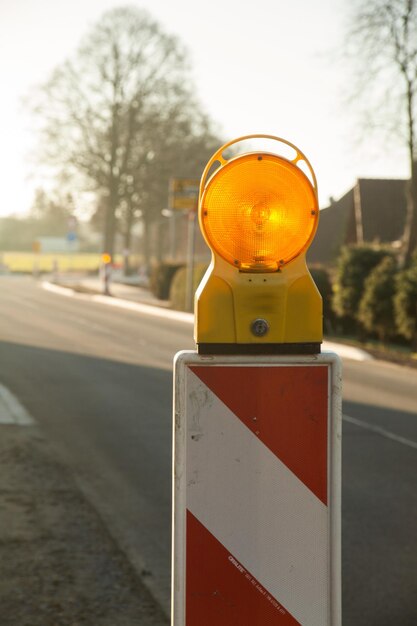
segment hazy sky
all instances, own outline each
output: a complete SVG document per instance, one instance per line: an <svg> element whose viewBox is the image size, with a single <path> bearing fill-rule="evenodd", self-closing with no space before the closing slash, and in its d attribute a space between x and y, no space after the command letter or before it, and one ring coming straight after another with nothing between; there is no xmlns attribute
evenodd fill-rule
<svg viewBox="0 0 417 626"><path fill-rule="evenodd" d="M296 144L310 160L317 174L321 206L326 206L329 196L339 197L351 187L356 177L406 177L408 173L405 150L399 145L390 145L388 150L371 139L360 144L353 142L355 115L340 100L348 76L340 74L340 65L333 60L334 52L340 49L349 0L257 0L211 0L205 3L194 0L140 0L127 3L110 0L0 0L0 147L0 215L26 211L31 204L35 182L29 176L34 169L26 158L33 140L29 118L22 109L21 100L31 85L44 81L52 69L75 50L81 37L106 9L130 3L145 8L172 34L177 34L188 47L199 97L227 140L246 134L263 133L278 135Z"/></svg>

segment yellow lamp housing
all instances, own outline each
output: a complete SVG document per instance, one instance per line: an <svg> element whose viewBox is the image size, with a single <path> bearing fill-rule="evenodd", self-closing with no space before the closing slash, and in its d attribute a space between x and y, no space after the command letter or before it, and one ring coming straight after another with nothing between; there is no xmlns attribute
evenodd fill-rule
<svg viewBox="0 0 417 626"><path fill-rule="evenodd" d="M199 201L199 222L204 237L212 252L212 261L196 293L195 302L195 338L200 353L275 353L319 353L322 339L322 300L306 265L305 255L317 229L319 215L316 178L310 163L301 151L288 141L271 135L249 135L223 145L208 162L201 179ZM235 143L255 139L273 140L278 153L257 151L237 154ZM235 153L229 159L225 157L225 151ZM289 151L293 155L289 158L281 154Z"/></svg>

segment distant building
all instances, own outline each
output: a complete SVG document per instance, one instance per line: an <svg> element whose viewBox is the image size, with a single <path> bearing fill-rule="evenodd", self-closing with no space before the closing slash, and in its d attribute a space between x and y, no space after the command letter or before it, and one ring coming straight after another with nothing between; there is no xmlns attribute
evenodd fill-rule
<svg viewBox="0 0 417 626"><path fill-rule="evenodd" d="M357 179L356 185L337 201L332 201L328 207L320 211L320 216L318 230L307 254L309 263L325 263L329 264L334 262L342 245L379 242L393 244L401 239L404 229L406 214L406 189L407 181L399 179Z"/></svg>
<svg viewBox="0 0 417 626"><path fill-rule="evenodd" d="M43 253L63 253L74 252L78 251L80 246L78 238L71 239L71 240L66 237L41 236L36 239L39 246L39 251Z"/></svg>

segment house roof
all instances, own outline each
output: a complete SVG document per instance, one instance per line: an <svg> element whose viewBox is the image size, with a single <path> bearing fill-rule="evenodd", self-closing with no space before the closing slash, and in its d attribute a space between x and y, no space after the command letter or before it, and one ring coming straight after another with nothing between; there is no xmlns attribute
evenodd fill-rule
<svg viewBox="0 0 417 626"><path fill-rule="evenodd" d="M308 252L308 258L310 262L321 263L331 262L337 255L341 245L352 243L373 242L393 242L400 239L404 230L406 211L406 193L407 181L402 179L372 179L360 178L352 188L338 200L333 202L327 207L321 210L317 234Z"/></svg>
<svg viewBox="0 0 417 626"><path fill-rule="evenodd" d="M391 242L401 239L404 230L406 211L406 180L394 179L359 179L357 183L359 187L363 229L363 240L369 242L375 241L386 242Z"/></svg>

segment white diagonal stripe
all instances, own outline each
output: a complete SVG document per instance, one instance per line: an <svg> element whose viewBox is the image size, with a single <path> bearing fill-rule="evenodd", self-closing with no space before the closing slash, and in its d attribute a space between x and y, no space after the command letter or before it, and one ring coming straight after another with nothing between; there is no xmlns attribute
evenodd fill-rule
<svg viewBox="0 0 417 626"><path fill-rule="evenodd" d="M187 508L264 587L304 626L326 626L329 622L328 612L329 600L329 526L328 509L207 387L191 370L187 368L187 472Z"/></svg>

